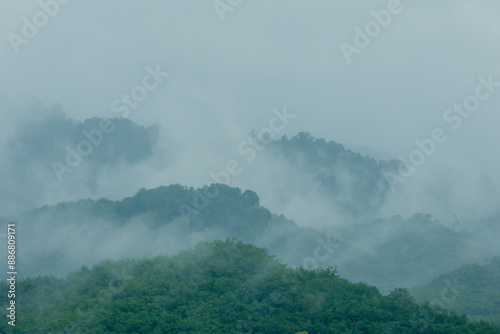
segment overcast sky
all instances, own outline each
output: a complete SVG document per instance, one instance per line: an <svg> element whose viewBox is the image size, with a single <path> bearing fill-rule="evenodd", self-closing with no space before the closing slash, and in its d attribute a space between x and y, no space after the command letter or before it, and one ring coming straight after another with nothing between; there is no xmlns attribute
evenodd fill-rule
<svg viewBox="0 0 500 334"><path fill-rule="evenodd" d="M462 1L402 0L397 7L392 1L316 1L280 0L226 1L237 5L230 11L218 14L211 1L186 1L74 0L55 8L53 17L43 14L41 3L51 2L3 0L0 16L0 105L4 117L1 127L6 132L28 106L34 103L48 106L59 103L69 118L116 117L111 107L113 101L142 83L149 67L170 73L127 117L143 126L158 122L164 125L172 138L202 142L227 142L235 145L246 137L248 131L268 126L274 108L286 108L298 117L282 132L291 135L301 131L351 146L364 146L406 157L417 147L414 141L430 137L434 128L442 128L448 138L428 160L425 169L433 166L456 167L458 179L467 174L497 176L500 115L500 86L456 129L442 119L446 110L474 95L481 76L500 82L500 2L493 0ZM371 13L386 10L390 7L395 11L388 22L370 37L370 44L351 55L349 63L341 48L342 42L355 46L356 26L363 30L375 19ZM33 37L25 38L27 21L32 24L37 20L43 24Z"/></svg>

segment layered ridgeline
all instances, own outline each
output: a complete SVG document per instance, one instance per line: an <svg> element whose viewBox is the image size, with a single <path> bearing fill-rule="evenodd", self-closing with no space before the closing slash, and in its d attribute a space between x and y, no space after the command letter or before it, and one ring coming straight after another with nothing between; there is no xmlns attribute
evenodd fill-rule
<svg viewBox="0 0 500 334"><path fill-rule="evenodd" d="M429 281L440 274L445 273L467 263L478 262L482 260L484 256L478 249L475 241L470 234L455 231L441 224L430 215L426 214L416 214L406 219L397 216L387 219L381 219L368 223L329 228L328 233L335 236L342 244L346 250L334 260L339 269L340 273L352 280L366 282L376 285L381 291L386 292L395 287L413 287Z"/></svg>
<svg viewBox="0 0 500 334"><path fill-rule="evenodd" d="M500 324L500 257L495 257L489 263L466 265L439 277L435 279L426 285L411 290L416 298L421 301L425 300L450 310L455 310L460 313L465 313L472 319L482 319L495 322Z"/></svg>
<svg viewBox="0 0 500 334"><path fill-rule="evenodd" d="M294 266L319 267L337 266L340 274L353 281L376 285L384 294L396 287L410 287L419 285L467 263L476 263L500 254L494 238L500 216L474 225L472 234L452 230L425 214L417 214L405 219L401 217L374 220L387 197L390 187L382 172L397 170L397 161L378 161L346 149L338 143L317 139L306 133L300 133L293 137L270 141L242 176L259 194L266 193L266 203L273 203L273 208L283 208L275 203L292 198L306 219L297 221L298 225L279 214L286 210L276 210L274 214L262 206L256 193L222 185L215 185L198 189L175 185L141 190L131 197L116 201L106 199L66 202L22 213L1 221L18 221L21 276L52 274L61 277L85 264L90 265L104 259L140 258L172 253L191 247L199 241L235 237L268 249L286 263ZM57 111L38 120L20 123L6 147L6 159L2 159L0 207L4 213L38 206L46 200L97 197L98 190L118 198L138 189L145 179L154 184L162 177L151 175L157 169L169 173L168 166L179 156L168 153L168 159L157 158L164 149L158 150L160 131L159 127L142 127L126 119L109 119L95 118L83 121L71 120ZM260 176L270 169L276 170L273 176L286 174L284 178L267 177L262 183ZM315 222L317 208L325 210L325 221ZM322 231L297 225L330 226ZM303 193L312 188L322 190L309 197ZM76 155L91 149L79 162ZM177 144L168 142L161 147L169 147ZM56 171L64 180L60 183ZM295 171L287 175L288 168ZM1 257L0 264L7 260ZM126 183L128 188L119 186Z"/></svg>
<svg viewBox="0 0 500 334"><path fill-rule="evenodd" d="M112 188L123 178L138 171L133 168L139 164L147 164L139 175L139 179L161 178L161 173L170 173L169 167L185 158L191 163L204 163L187 158L181 148L186 149L185 143L172 141L159 125L145 127L123 118L92 118L81 121L66 117L60 109L37 112L37 118L19 122L0 148L5 157L0 164L0 186L4 190L0 196L0 215L8 215L51 202L76 199L89 196L94 197L117 192ZM284 137L265 144L254 135L255 147L266 148L265 153L260 153L256 160L265 161L264 165L252 163L251 168L258 169L254 174L259 174L273 165L280 172L289 168L297 171L299 179L289 177L288 184L295 183L294 193L299 197L304 191L303 185L312 180L333 210L347 219L356 219L375 216L385 199L389 185L383 175L384 171L394 171L397 161L378 161L348 150L336 142L316 139L306 132L290 138ZM241 162L253 160L259 151L247 144ZM282 187L277 181L271 179L266 190L270 191ZM244 176L250 184L259 183L259 177L252 179L247 171ZM211 167L207 167L207 175Z"/></svg>
<svg viewBox="0 0 500 334"><path fill-rule="evenodd" d="M134 196L118 201L103 199L95 200L89 199L63 203L53 206L46 206L19 214L1 221L17 221L17 229L19 249L18 263L23 269L19 275L31 276L42 274L66 275L71 270L75 270L83 264L92 264L105 259L120 259L130 257L148 257L164 254L168 254L191 247L201 240L211 240L229 237L237 237L246 241L270 247L274 254L280 254L287 263L300 263L306 254L311 253L320 237L325 238L321 233L310 228L300 228L294 223L281 216L272 215L270 211L260 205L258 196L251 190L244 191L221 184L216 184L198 189L178 185L162 186L151 190L141 189ZM293 253L286 253L293 249Z"/></svg>
<svg viewBox="0 0 500 334"><path fill-rule="evenodd" d="M333 141L329 141L319 138L314 138L310 133L302 132L291 138L285 136L278 140L272 141L268 145L273 155L283 157L286 161L306 175L311 177L323 189L325 194L330 198L330 205L345 217L350 217L354 220L375 217L383 204L391 185L388 178L383 175L386 171L396 172L399 164L397 160L383 161L378 161L368 156L357 153L347 149L342 145Z"/></svg>
<svg viewBox="0 0 500 334"><path fill-rule="evenodd" d="M360 283L355 284L339 277L333 269L321 270L290 269L263 250L252 245L228 240L199 244L192 250L182 252L172 257L159 256L151 259L104 262L91 268L84 267L63 279L46 276L22 280L18 283L16 333L263 333L418 333L479 334L500 333L500 327L484 322L470 323L467 318L427 304L417 304L406 289L396 289L386 296L381 295L376 288ZM3 306L6 302L6 296L1 294L0 301ZM6 328L7 317L3 317L1 327ZM6 283L2 282L0 288L7 290Z"/></svg>
<svg viewBox="0 0 500 334"><path fill-rule="evenodd" d="M261 205L258 195L249 189L245 191L218 183L198 189L176 185L164 186L148 190L142 189L133 196L119 201L89 199L38 208L4 220L17 222L20 275L29 276L44 274L52 274L61 277L85 264L90 265L106 259L140 258L172 253L191 247L199 241L235 237L265 248L289 265L318 268L337 267L341 275L353 281L376 285L384 294L394 288L420 285L465 263L478 262L481 258L468 234L455 232L433 220L431 216L420 214L405 220L401 217L323 230L301 227L282 216L275 215Z"/></svg>

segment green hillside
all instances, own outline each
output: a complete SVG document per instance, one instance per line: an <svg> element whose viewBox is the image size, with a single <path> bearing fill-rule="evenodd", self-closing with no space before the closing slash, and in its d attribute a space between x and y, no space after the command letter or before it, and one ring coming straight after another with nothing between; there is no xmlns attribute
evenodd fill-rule
<svg viewBox="0 0 500 334"><path fill-rule="evenodd" d="M500 324L500 257L495 257L487 264L483 265L475 264L463 266L445 275L442 275L426 285L412 290L414 294L419 301L429 301L444 308L467 314L472 319L482 319L496 322Z"/></svg>
<svg viewBox="0 0 500 334"><path fill-rule="evenodd" d="M106 119L95 117L81 121L68 118L61 112L55 112L39 115L37 119L21 122L15 126L15 130L6 145L0 171L0 209L1 215L8 215L42 205L47 195L55 187L59 187L58 193L75 194L67 198L78 198L83 193L94 193L98 187L99 175L106 170L116 170L121 165L133 165L145 161L154 155L154 150L157 145L160 128L156 125L145 127L123 118ZM102 127L106 129L106 133L102 131Z"/></svg>
<svg viewBox="0 0 500 334"><path fill-rule="evenodd" d="M149 190L141 189L133 196L117 201L105 199L94 200L88 199L48 206L26 212L2 221L17 221L26 246L19 249L24 275L31 276L49 274L61 277L85 264L89 265L105 259L119 259L129 257L150 257L163 254L171 254L193 245L198 241L206 241L234 237L266 249L289 265L320 267L338 267L339 273L352 281L376 285L384 294L396 287L412 287L429 281L434 277L477 259L468 235L452 231L433 219L430 215L418 214L406 219L396 216L390 219L383 219L364 224L349 224L323 231L299 226L283 216L274 215L266 208L260 205L259 197L254 191L230 187L220 183L197 189L178 185L163 186ZM127 241L138 233L146 247L140 247ZM94 235L88 242L81 244L73 231L89 236ZM167 253L163 253L162 242L172 246ZM115 255L113 245L120 244L121 253ZM157 244L156 248L146 251L151 243ZM46 238L40 238L46 231L51 231ZM50 242L41 242L49 237ZM119 237L128 234L127 238Z"/></svg>
<svg viewBox="0 0 500 334"><path fill-rule="evenodd" d="M251 190L244 191L220 183L198 189L178 185L162 186L151 190L141 189L133 196L117 201L102 199L97 200L87 199L34 209L1 221L15 221L26 245L19 250L24 276L33 276L49 274L61 277L85 264L97 262L89 254L99 248L105 249L95 254L100 260L113 258L112 249L108 244L121 244L120 249L125 251L114 258L152 256L159 255L164 248L159 247L146 253L140 252L145 248L137 247L120 239L120 235L129 234L132 239L134 231L140 231L143 242L151 243L155 241L179 245L170 250L171 253L195 244L197 240L212 240L233 237L268 248L288 264L301 264L304 258L312 253L317 244L316 238L325 237L320 231L298 226L283 216L272 215L270 211L260 205L258 196ZM82 245L79 241L73 230L85 235L97 235ZM41 242L41 235L46 235L52 242ZM0 263L6 262L4 257ZM189 240L196 240L192 244Z"/></svg>
<svg viewBox="0 0 500 334"><path fill-rule="evenodd" d="M138 260L107 261L91 268L84 267L63 279L45 276L18 281L16 333L262 333L293 333L304 331L311 333L472 333L500 333L500 328L484 322L471 323L466 318L426 304L416 304L406 289L397 289L387 296L382 296L377 289L362 283L354 284L338 276L334 269L320 270L290 269L268 254L266 250L232 240L199 243L193 250L180 252L177 256ZM7 297L1 294L1 304L5 305ZM0 288L7 290L6 283L1 283ZM6 317L1 324L6 329Z"/></svg>
<svg viewBox="0 0 500 334"><path fill-rule="evenodd" d="M373 217L377 213L384 201L387 193L390 189L390 185L383 175L383 171L396 171L399 162L395 160L387 161L378 161L370 157L345 149L343 145L333 141L327 141L321 138L315 138L307 132L302 132L290 138L284 137L269 144L274 154L282 156L291 164L300 169L307 175L311 175L323 188L332 200L332 204L345 213L355 218L366 216Z"/></svg>

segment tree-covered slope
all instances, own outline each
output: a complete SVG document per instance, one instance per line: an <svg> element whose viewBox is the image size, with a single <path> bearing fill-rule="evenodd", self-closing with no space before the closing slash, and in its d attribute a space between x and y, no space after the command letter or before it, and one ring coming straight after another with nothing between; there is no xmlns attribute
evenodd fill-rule
<svg viewBox="0 0 500 334"><path fill-rule="evenodd" d="M20 123L14 136L9 139L9 160L14 164L20 165L28 163L37 163L41 162L48 163L49 168L54 160L65 165L68 153L75 152L94 164L97 168L109 164L116 165L122 161L130 163L136 162L146 158L153 153L159 129L157 126L145 127L123 118L117 118L111 119L95 117L80 121L68 118L61 112L53 112L40 119ZM83 140L92 144L92 148L85 144L79 145ZM92 152L87 155L87 151Z"/></svg>
<svg viewBox="0 0 500 334"><path fill-rule="evenodd" d="M8 215L44 204L46 199L57 198L78 198L85 194L94 194L101 184L100 177L102 173L117 170L120 165L133 165L152 157L158 142L159 126L144 127L124 118L109 119L96 117L82 121L66 118L64 114L56 109L51 112L42 113L34 119L18 123L5 143L5 147L0 147L4 156L0 163L0 214Z"/></svg>
<svg viewBox="0 0 500 334"><path fill-rule="evenodd" d="M152 228L158 228L180 221L186 231L201 231L216 228L241 237L250 237L258 234L269 225L272 215L268 210L260 205L258 196L251 190L243 191L220 183L198 189L179 185L162 186L152 189L140 189L134 196L115 201L104 199L95 200L91 199L80 200L73 202L63 202L53 206L45 206L41 208L28 211L8 219L18 221L31 225L36 225L48 219L52 220L54 226L61 224L89 222L93 222L104 219L112 222L117 226L126 226L128 221L139 217L141 222L145 223Z"/></svg>
<svg viewBox="0 0 500 334"><path fill-rule="evenodd" d="M285 136L268 144L274 153L282 156L290 163L315 179L332 199L332 204L344 213L354 217L372 216L376 214L383 203L387 193L390 189L390 185L383 175L385 170L394 171L398 165L397 160L385 161L378 161L372 158L346 149L341 144L319 138L315 138L309 133L302 132L291 138Z"/></svg>
<svg viewBox="0 0 500 334"><path fill-rule="evenodd" d="M342 275L356 281L362 281L375 285L385 292L397 286L411 287L429 281L441 273L446 273L466 263L479 261L481 255L477 253L469 235L455 231L442 225L429 214L416 214L406 219L397 216L387 219L381 219L365 224L355 224L334 228L330 231L346 248L335 264Z"/></svg>
<svg viewBox="0 0 500 334"><path fill-rule="evenodd" d="M428 215L421 214L405 219L397 216L364 224L351 224L322 231L299 226L282 216L273 215L269 210L261 206L258 195L249 189L245 191L222 184L215 184L198 189L177 185L163 186L149 190L141 189L133 196L117 201L105 199L66 202L29 211L7 219L17 222L21 241L24 245L19 247L24 275L52 274L61 277L85 264L89 265L108 258L114 259L171 254L191 246L202 240L208 241L228 237L235 237L265 248L289 265L312 267L338 267L339 273L350 280L375 285L384 293L396 287L409 287L419 285L466 263L475 262L480 259L480 254L475 253L468 236L445 227ZM82 236L86 237L86 242L80 242Z"/></svg>
<svg viewBox="0 0 500 334"><path fill-rule="evenodd" d="M264 250L249 244L228 240L199 244L192 250L182 252L172 257L161 256L151 259L104 262L89 269L84 267L63 279L48 277L29 278L18 282L16 333L262 333L293 333L304 331L311 333L482 333L500 333L500 328L484 322L471 324L466 318L429 305L415 303L407 290L397 289L387 296L382 296L376 288L360 283L355 284L339 277L334 270L311 270L287 268ZM1 294L1 305L6 304L6 296ZM0 325L7 330L6 317ZM6 291L6 283L1 283L0 288Z"/></svg>
<svg viewBox="0 0 500 334"><path fill-rule="evenodd" d="M161 254L170 254L194 245L198 241L234 237L268 248L286 262L292 264L301 264L304 258L312 253L317 244L316 239L324 235L320 232L309 228L303 228L282 216L271 215L270 211L260 205L258 196L251 190L244 191L220 183L198 189L177 185L163 186L149 190L141 189L133 196L117 201L102 199L97 200L87 199L34 209L1 221L17 221L18 233L24 244L20 249L20 260L23 268L22 275L29 276L44 274L63 276L85 264L93 264L97 261L109 258L117 259L129 257L155 256ZM85 242L80 242L83 235ZM0 259L2 263L7 260Z"/></svg>
<svg viewBox="0 0 500 334"><path fill-rule="evenodd" d="M467 314L472 319L483 319L500 323L500 257L495 257L488 263L483 265L475 264L463 266L456 270L450 272L435 279L426 285L412 290L417 299L421 301L429 301L444 308Z"/></svg>

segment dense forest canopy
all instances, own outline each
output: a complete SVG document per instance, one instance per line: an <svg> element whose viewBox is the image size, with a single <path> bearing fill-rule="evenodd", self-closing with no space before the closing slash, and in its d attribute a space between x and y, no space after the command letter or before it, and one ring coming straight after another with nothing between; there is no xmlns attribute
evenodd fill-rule
<svg viewBox="0 0 500 334"><path fill-rule="evenodd" d="M263 249L234 240L201 242L192 249L171 257L160 256L151 259L107 261L89 268L84 267L62 279L46 276L25 279L19 282L17 333L202 333L295 333L305 331L309 333L420 333L477 334L500 333L500 328L484 322L469 322L465 317L428 304L417 304L406 289L396 289L386 296L381 295L376 288L362 283L352 283L340 277L334 269L307 270L303 268L290 269ZM2 327L6 328L6 318L2 318ZM1 303L5 304L6 296L1 295ZM5 290L7 283L1 283L0 287Z"/></svg>

